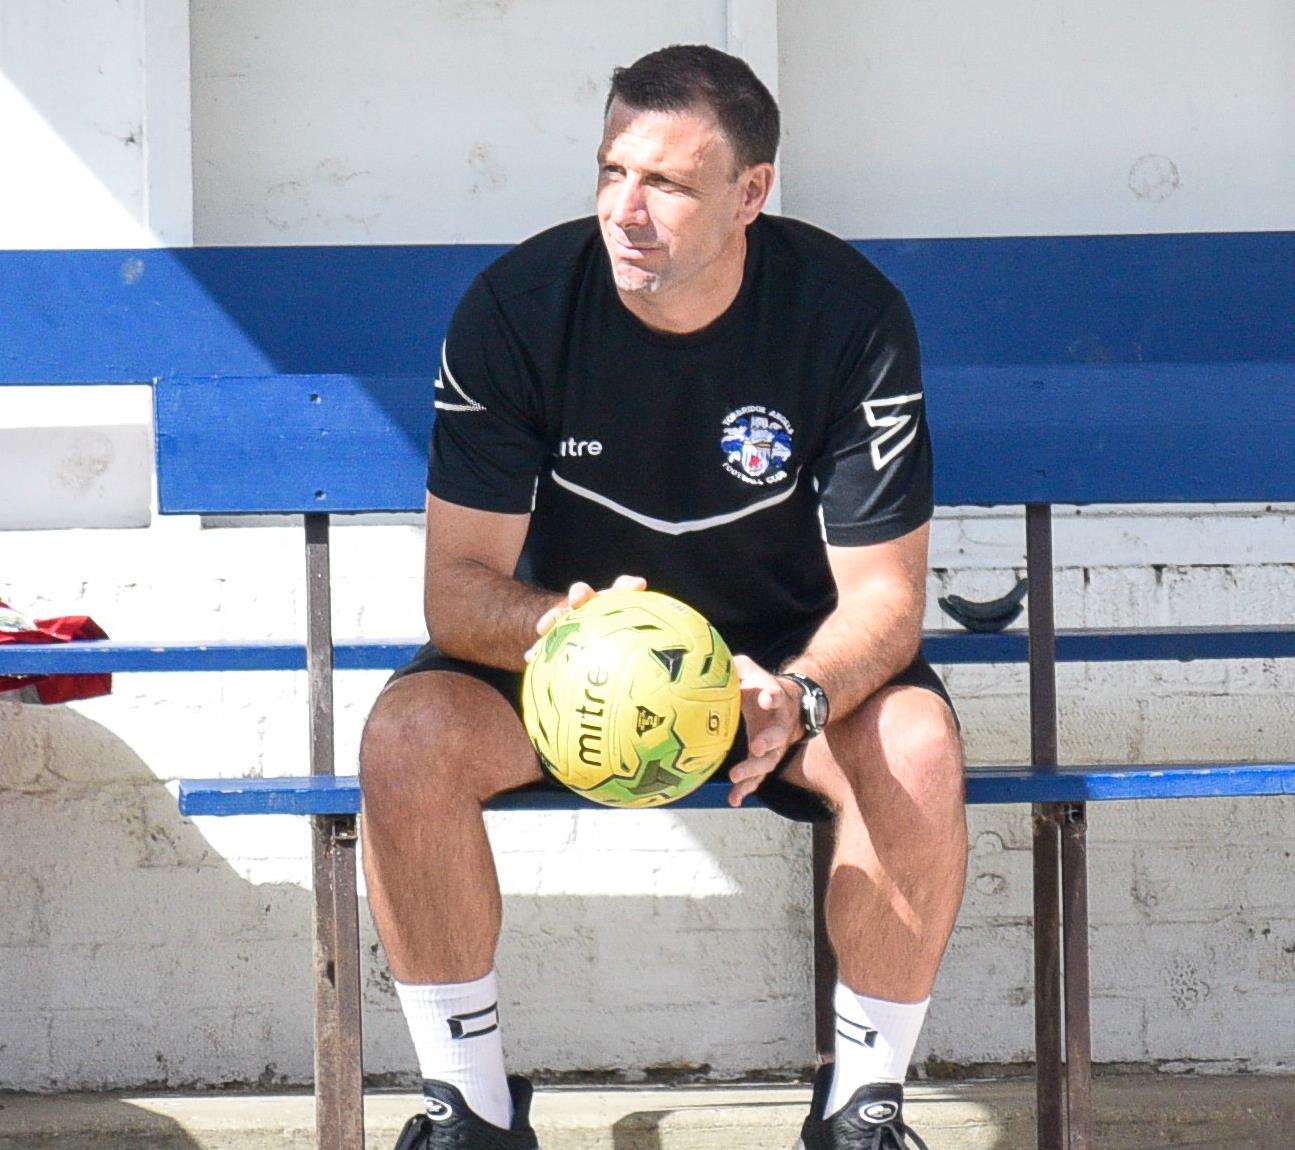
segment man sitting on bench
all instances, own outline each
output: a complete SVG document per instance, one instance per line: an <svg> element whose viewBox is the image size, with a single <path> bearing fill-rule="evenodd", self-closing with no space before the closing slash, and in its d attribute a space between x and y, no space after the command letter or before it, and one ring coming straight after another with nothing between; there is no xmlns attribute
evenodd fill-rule
<svg viewBox="0 0 1295 1150"><path fill-rule="evenodd" d="M535 1147L528 1081L504 1073L493 959L501 927L501 897L481 811L492 795L546 780L518 716L520 671L537 634L604 585L651 587L679 597L706 615L737 653L745 728L727 762L733 807L753 793L789 819L834 819L836 841L825 916L838 967L835 1063L819 1069L801 1144L807 1149L922 1146L902 1120L902 1085L963 892L966 840L960 736L948 694L919 651L932 498L931 462L914 325L901 293L845 242L800 222L760 214L772 185L780 115L772 97L744 62L707 47L672 46L614 72L598 157L597 216L564 223L522 243L476 278L455 312L443 351L428 475L426 615L432 642L390 680L370 715L360 753L367 894L425 1078L426 1111L406 1125L399 1147Z"/></svg>

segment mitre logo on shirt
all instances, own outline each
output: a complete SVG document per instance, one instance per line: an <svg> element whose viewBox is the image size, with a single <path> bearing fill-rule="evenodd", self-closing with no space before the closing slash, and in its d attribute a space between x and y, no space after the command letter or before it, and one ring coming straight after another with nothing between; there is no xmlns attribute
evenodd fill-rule
<svg viewBox="0 0 1295 1150"><path fill-rule="evenodd" d="M728 413L724 418L720 444L724 455L724 467L731 474L745 482L756 485L771 485L787 478L786 461L790 458L793 429L788 419L778 411L756 404L743 406Z"/></svg>
<svg viewBox="0 0 1295 1150"><path fill-rule="evenodd" d="M560 443L558 453L561 457L595 457L601 455L603 448L602 442L596 439L578 439L574 437L569 437Z"/></svg>

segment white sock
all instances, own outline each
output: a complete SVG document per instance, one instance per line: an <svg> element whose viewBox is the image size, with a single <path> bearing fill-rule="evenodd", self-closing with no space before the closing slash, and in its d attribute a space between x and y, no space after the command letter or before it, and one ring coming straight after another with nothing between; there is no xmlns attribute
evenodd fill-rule
<svg viewBox="0 0 1295 1150"><path fill-rule="evenodd" d="M859 995L838 981L834 996L836 1019L835 1060L833 1081L825 1108L825 1116L830 1116L844 1107L860 1086L873 1083L903 1084L929 1006L929 998L919 1003L896 1003Z"/></svg>
<svg viewBox="0 0 1295 1150"><path fill-rule="evenodd" d="M497 1010L497 976L493 969L480 980L462 983L410 985L395 981L395 986L416 1050L422 1077L448 1083L459 1089L469 1107L484 1120L508 1130L513 1118L511 1097L507 1086Z"/></svg>

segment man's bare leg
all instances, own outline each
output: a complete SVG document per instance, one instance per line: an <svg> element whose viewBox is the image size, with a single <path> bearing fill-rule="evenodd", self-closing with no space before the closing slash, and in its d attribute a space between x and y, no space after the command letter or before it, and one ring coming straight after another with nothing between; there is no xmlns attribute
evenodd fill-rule
<svg viewBox="0 0 1295 1150"><path fill-rule="evenodd" d="M394 976L404 982L462 982L481 977L492 967L501 927L501 901L497 876L484 825L483 804L496 793L541 780L541 771L519 719L497 690L466 675L432 670L394 681L381 695L366 725L360 757L364 867L371 910Z"/></svg>
<svg viewBox="0 0 1295 1150"><path fill-rule="evenodd" d="M786 779L822 794L836 812L836 842L825 906L828 935L838 962L837 1014L850 1013L838 1029L838 1062L855 1075L872 1071L878 1081L901 1082L963 895L966 867L966 831L961 744L951 710L937 694L916 686L885 688L807 747L802 760L787 767ZM847 1101L853 1091L844 1078L829 1104ZM861 1050L853 1038L872 1043ZM881 1030L879 1037L868 1038L868 1030Z"/></svg>
<svg viewBox="0 0 1295 1150"><path fill-rule="evenodd" d="M541 779L540 768L519 719L497 690L473 678L452 672L430 671L405 676L383 690L366 725L360 752L363 852L369 904L389 962L425 1079L452 1084L480 1118L507 1128L512 1114L497 1023L494 960L501 928L502 905L497 875L484 824L483 805L491 796Z"/></svg>

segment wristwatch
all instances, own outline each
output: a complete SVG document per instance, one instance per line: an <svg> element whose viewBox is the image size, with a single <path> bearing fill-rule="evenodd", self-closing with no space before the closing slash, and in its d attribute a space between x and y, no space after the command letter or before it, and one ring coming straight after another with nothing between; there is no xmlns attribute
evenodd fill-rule
<svg viewBox="0 0 1295 1150"><path fill-rule="evenodd" d="M795 672L782 672L780 676L791 680L799 686L802 692L801 703L801 716L805 740L819 735L827 724L829 718L830 708L828 698L824 690L818 683L806 676Z"/></svg>

